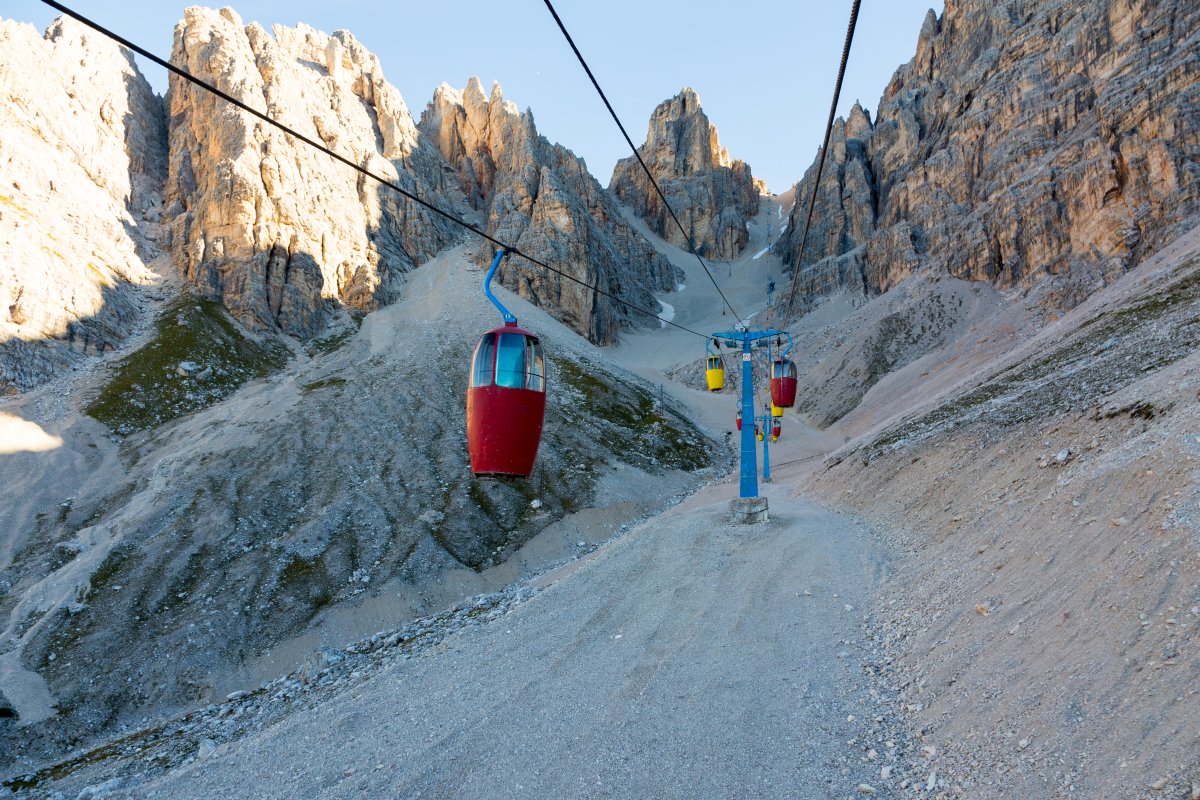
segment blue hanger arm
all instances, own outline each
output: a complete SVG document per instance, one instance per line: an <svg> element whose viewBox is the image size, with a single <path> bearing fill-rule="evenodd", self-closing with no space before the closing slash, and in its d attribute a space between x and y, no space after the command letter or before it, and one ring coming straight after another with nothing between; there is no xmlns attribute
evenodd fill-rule
<svg viewBox="0 0 1200 800"><path fill-rule="evenodd" d="M484 291L486 296L496 307L502 313L505 323L517 323L517 319L495 296L491 291L490 284L499 265L506 254L505 249L497 249L494 259L486 275L484 282Z"/></svg>

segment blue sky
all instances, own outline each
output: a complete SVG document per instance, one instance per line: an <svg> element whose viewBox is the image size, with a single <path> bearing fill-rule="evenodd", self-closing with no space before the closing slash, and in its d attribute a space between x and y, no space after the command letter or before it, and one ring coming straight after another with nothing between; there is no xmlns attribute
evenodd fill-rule
<svg viewBox="0 0 1200 800"><path fill-rule="evenodd" d="M556 0L556 8L635 142L641 145L652 108L688 84L699 93L704 108L733 158L743 158L774 192L784 191L802 175L820 147L851 2L682 0ZM461 88L472 74L481 77L486 89L499 80L507 99L533 111L540 133L584 156L591 172L607 186L615 159L629 155L628 148L542 2L535 0L462 0L458 2L355 2L251 0L233 5L245 21L292 25L300 20L328 32L344 27L380 56L386 78L398 87L416 118L442 80ZM897 67L911 58L925 13L930 6L941 15L943 0L863 0L839 110L843 115L857 98L873 115L883 89ZM143 0L68 0L66 4L165 58L170 54L174 26L186 4ZM30 22L42 29L57 13L36 0L3 0L0 16ZM157 91L165 91L165 72L152 64L140 64Z"/></svg>

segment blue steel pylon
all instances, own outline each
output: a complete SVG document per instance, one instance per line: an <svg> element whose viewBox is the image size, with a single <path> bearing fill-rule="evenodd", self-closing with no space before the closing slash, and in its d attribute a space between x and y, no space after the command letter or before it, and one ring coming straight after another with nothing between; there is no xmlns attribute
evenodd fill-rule
<svg viewBox="0 0 1200 800"><path fill-rule="evenodd" d="M726 342L726 346L735 347L740 341L742 353L742 397L741 404L744 422L741 433L740 454L740 498L752 498L758 496L757 462L753 423L755 418L754 388L752 366L752 344L758 340L787 335L783 332L771 329L753 331L745 330L712 333L712 338Z"/></svg>

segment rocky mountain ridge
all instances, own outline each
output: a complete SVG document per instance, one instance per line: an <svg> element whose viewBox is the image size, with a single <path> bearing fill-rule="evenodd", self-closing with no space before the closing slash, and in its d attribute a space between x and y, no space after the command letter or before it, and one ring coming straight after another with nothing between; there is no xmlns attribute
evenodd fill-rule
<svg viewBox="0 0 1200 800"><path fill-rule="evenodd" d="M858 105L834 127L806 253L799 255L800 237L815 174L815 162L800 183L789 227L774 250L797 275L801 309L843 288L860 296L882 293L920 270L1025 290L1043 283L1047 308L1070 307L1194 223L1200 199L1200 68L1193 54L1200 48L1200 6L1123 0L988 3L977 0L949 0L940 19L931 11L922 25L913 60L898 69L884 93L874 120Z"/></svg>
<svg viewBox="0 0 1200 800"><path fill-rule="evenodd" d="M585 283L638 306L655 308L653 293L673 290L676 272L622 221L616 204L570 151L539 136L531 112L520 113L495 86L490 102L474 78L462 93L440 86L417 126L397 90L383 78L379 60L344 30L329 36L306 26L274 26L271 35L255 23L245 26L234 11L190 8L177 32L173 60L249 104L263 96L271 116L362 166ZM396 300L406 272L469 234L459 227L175 77L170 98L172 171L168 187L172 249L188 280L224 303L242 323L308 338L323 328L328 300L367 312ZM594 342L612 344L622 326L646 324L621 304L540 268L506 262L499 281L552 312ZM481 244L477 261L485 264L493 254Z"/></svg>
<svg viewBox="0 0 1200 800"><path fill-rule="evenodd" d="M727 150L721 147L716 129L702 109L699 97L692 88L684 88L678 95L663 102L652 113L645 142L639 149L639 153L701 256L719 260L734 260L745 247L748 240L747 221L758 213L758 199L766 186L753 178L750 168L744 161L731 159ZM610 191L648 224L651 230L672 244L686 248L688 243L636 158L631 156L617 161L609 186Z"/></svg>
<svg viewBox="0 0 1200 800"><path fill-rule="evenodd" d="M360 314L396 301L408 271L470 236L464 229L174 75L165 100L157 98L123 49L71 20L58 20L42 40L30 26L4 21L6 63L0 72L11 101L3 137L5 194L0 219L7 265L0 278L0 391L21 392L60 373L83 353L111 352L145 318L148 299L130 288L180 278L206 298L219 301L248 329L309 339L326 329L341 307ZM329 35L308 27L246 25L233 9L190 7L177 27L171 61L243 102L444 210L512 241L523 251L632 304L655 309L654 293L674 290L677 274L623 219L615 202L571 152L538 136L531 113L520 113L496 91L490 107L476 81L463 93L439 89L420 131L398 90L385 79L378 59L345 30ZM615 342L621 327L647 323L623 305L556 275L509 262L499 280L601 344ZM18 65L31 54L50 68L36 76ZM459 125L479 125L480 139Z"/></svg>
<svg viewBox="0 0 1200 800"><path fill-rule="evenodd" d="M625 222L614 199L588 172L583 162L564 146L553 144L538 134L532 113L505 101L498 83L487 98L478 79L472 77L461 92L443 83L423 113L418 128L437 147L456 176L472 207L482 216L488 233L515 246L522 252L565 271L574 278L642 308L657 308L654 292L674 291L679 273ZM499 272L501 282L525 298L555 311L556 316L598 344L614 344L620 326L645 325L648 317L563 277L515 260L506 261ZM491 260L492 252L486 251L478 257L481 263Z"/></svg>

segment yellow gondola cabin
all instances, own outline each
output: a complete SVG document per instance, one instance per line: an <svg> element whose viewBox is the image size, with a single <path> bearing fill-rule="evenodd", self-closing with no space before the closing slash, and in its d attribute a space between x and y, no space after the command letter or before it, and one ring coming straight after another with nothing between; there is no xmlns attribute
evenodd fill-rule
<svg viewBox="0 0 1200 800"><path fill-rule="evenodd" d="M710 355L707 359L706 376L708 389L714 392L723 390L725 381L725 377L722 359L717 355Z"/></svg>

